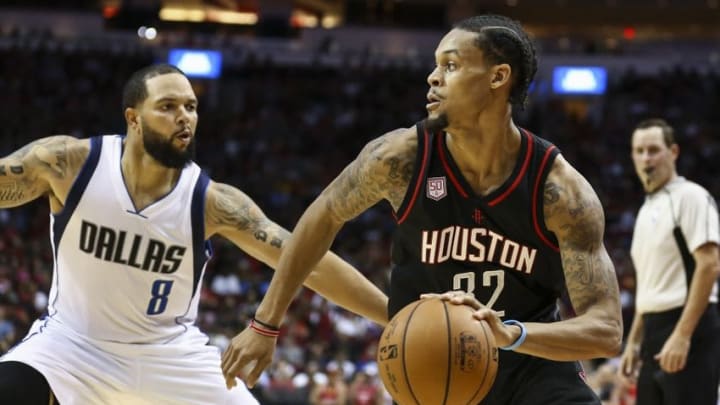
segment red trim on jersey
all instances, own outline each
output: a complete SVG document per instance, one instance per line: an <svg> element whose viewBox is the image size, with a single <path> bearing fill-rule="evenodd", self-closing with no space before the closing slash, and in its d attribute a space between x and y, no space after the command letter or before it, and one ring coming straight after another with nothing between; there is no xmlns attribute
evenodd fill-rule
<svg viewBox="0 0 720 405"><path fill-rule="evenodd" d="M527 147L526 152L525 159L521 168L518 174L511 185L500 195L488 203L489 206L495 206L501 202L516 189L519 184L524 176L526 172L530 162L534 143L531 137L523 130L521 130L521 134L524 134L527 139Z"/></svg>
<svg viewBox="0 0 720 405"><path fill-rule="evenodd" d="M538 222L537 213L537 206L538 194L540 183L544 169L548 161L552 151L555 149L555 146L550 146L546 151L543 157L538 173L535 183L533 194L532 203L532 215L534 227L537 234L542 241L551 248L559 253L559 247L552 243L545 235L542 231L540 226Z"/></svg>
<svg viewBox="0 0 720 405"><path fill-rule="evenodd" d="M397 223L400 224L406 219L410 212L414 204L417 199L421 186L424 180L426 168L426 164L428 159L429 151L429 137L426 128L423 128L424 136L424 148L423 157L415 186L415 189L411 198L404 212L401 217L397 220L397 216L394 212L393 215L396 219Z"/></svg>
<svg viewBox="0 0 720 405"><path fill-rule="evenodd" d="M446 173L457 190L463 198L468 198L468 194L462 187L457 179L454 175L447 161L447 159L442 146L442 135L437 137L438 140L437 145L440 158L443 165Z"/></svg>

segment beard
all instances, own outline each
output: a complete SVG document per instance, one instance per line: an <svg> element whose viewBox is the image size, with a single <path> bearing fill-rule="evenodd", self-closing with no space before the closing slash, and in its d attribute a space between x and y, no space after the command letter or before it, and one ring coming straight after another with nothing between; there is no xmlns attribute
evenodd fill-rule
<svg viewBox="0 0 720 405"><path fill-rule="evenodd" d="M425 121L425 125L429 133L430 132L439 132L444 130L448 127L449 123L447 113L444 112L437 116L438 117L432 118L428 117Z"/></svg>
<svg viewBox="0 0 720 405"><path fill-rule="evenodd" d="M165 167L175 169L181 169L188 165L195 156L195 137L193 136L190 142L184 151L176 148L173 144L173 138L164 139L163 135L152 129L144 123L142 123L143 137L143 145L148 154Z"/></svg>

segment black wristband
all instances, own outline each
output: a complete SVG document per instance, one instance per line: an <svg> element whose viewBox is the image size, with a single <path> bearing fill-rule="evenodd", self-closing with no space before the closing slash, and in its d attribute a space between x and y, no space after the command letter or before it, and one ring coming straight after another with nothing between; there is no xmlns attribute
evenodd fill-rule
<svg viewBox="0 0 720 405"><path fill-rule="evenodd" d="M253 318L253 321L257 324L265 328L274 332L279 332L280 330L280 328L276 326L260 321L256 318Z"/></svg>

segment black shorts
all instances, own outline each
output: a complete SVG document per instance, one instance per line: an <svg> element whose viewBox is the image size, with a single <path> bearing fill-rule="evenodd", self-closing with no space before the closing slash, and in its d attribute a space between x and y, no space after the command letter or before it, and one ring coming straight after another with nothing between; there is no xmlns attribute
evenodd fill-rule
<svg viewBox="0 0 720 405"><path fill-rule="evenodd" d="M45 377L39 372L30 366L20 362L12 361L0 362L0 404L7 405L59 405L53 394Z"/></svg>
<svg viewBox="0 0 720 405"><path fill-rule="evenodd" d="M647 314L643 315L644 331L644 339L641 346L641 358L643 362L640 371L637 390L637 405L716 405L718 397L718 385L720 381L720 318L714 304L709 306L699 321L692 338L690 350L685 368L678 373L666 373L660 369L658 361L654 359L655 354L660 352L665 342L672 332L682 312L682 307L660 313Z"/></svg>
<svg viewBox="0 0 720 405"><path fill-rule="evenodd" d="M590 387L586 384L584 371L578 362L559 362L512 352L500 351L498 374L491 390L480 405L598 405L602 403Z"/></svg>

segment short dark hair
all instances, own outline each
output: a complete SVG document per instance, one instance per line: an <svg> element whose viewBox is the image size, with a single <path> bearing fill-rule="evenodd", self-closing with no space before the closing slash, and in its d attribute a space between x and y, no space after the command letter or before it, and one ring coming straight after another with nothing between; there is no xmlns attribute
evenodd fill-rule
<svg viewBox="0 0 720 405"><path fill-rule="evenodd" d="M518 21L499 15L487 14L468 18L455 24L454 28L478 33L476 44L483 52L487 62L495 64L506 63L510 65L514 78L509 98L510 104L522 107L526 106L528 89L537 70L536 50L533 43Z"/></svg>
<svg viewBox="0 0 720 405"><path fill-rule="evenodd" d="M148 95L146 84L147 79L166 74L178 73L185 76L184 72L175 66L167 64L155 64L143 68L133 73L124 86L122 101L123 109L130 108L134 108L146 99Z"/></svg>
<svg viewBox="0 0 720 405"><path fill-rule="evenodd" d="M654 127L659 127L662 132L664 143L669 147L676 144L674 128L665 120L660 118L650 118L642 121L636 125L635 130L646 129Z"/></svg>

